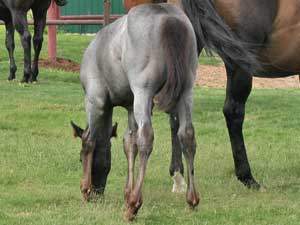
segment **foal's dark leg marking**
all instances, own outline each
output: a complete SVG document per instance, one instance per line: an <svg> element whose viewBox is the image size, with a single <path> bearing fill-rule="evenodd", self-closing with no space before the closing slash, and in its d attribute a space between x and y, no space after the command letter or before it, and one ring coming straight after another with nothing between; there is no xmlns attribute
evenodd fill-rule
<svg viewBox="0 0 300 225"><path fill-rule="evenodd" d="M180 143L177 134L179 127L179 123L178 116L176 113L172 112L171 114L170 112L170 125L171 129L172 145L172 155L171 162L169 170L170 174L170 176L174 176L175 171L176 172L180 172L183 176L184 172L184 168L182 160L182 151L180 147Z"/></svg>
<svg viewBox="0 0 300 225"><path fill-rule="evenodd" d="M173 110L170 114L170 125L171 129L172 147L172 151L171 162L169 170L170 174L173 179L174 183L173 185L172 192L185 192L186 190L186 184L184 180L184 168L182 160L182 150L180 146L180 142L177 135L179 127L179 121L177 113Z"/></svg>
<svg viewBox="0 0 300 225"><path fill-rule="evenodd" d="M10 75L8 76L8 80L12 80L16 78L15 74L17 69L14 58L14 51L15 47L14 36L14 29L13 24L11 19L10 19L5 22L6 30L6 47L8 51L9 55L10 63Z"/></svg>
<svg viewBox="0 0 300 225"><path fill-rule="evenodd" d="M251 91L252 87L252 76L248 73L237 67L234 69L230 69L226 65L227 73L227 84L226 97L223 112L226 119L228 129L231 143L235 167L235 172L238 179L245 185L249 188L259 189L260 185L256 182L252 175L246 152L242 130L245 114L245 104L248 97Z"/></svg>
<svg viewBox="0 0 300 225"><path fill-rule="evenodd" d="M47 9L32 9L34 20L34 34L33 39L34 53L35 51L32 67L32 74L31 81L33 82L37 81L37 77L39 72L38 63L40 52L42 47L43 39L43 34L46 22Z"/></svg>
<svg viewBox="0 0 300 225"><path fill-rule="evenodd" d="M26 12L22 11L12 11L13 23L16 30L17 30L21 37L21 42L24 49L24 76L21 82L29 82L29 81L31 74L31 35L28 29L28 25L26 16Z"/></svg>

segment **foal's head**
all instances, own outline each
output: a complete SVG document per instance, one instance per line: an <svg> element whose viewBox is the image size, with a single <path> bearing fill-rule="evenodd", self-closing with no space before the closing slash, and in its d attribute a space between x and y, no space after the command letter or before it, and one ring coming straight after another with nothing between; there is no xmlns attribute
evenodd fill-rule
<svg viewBox="0 0 300 225"><path fill-rule="evenodd" d="M99 195L102 195L104 192L108 175L110 171L111 165L111 149L110 138L117 137L117 123L113 126L112 126L107 130L108 134L102 135L108 138L104 138L97 139L96 143L91 143L88 139L89 135L89 131L88 127L84 130L72 122L71 123L74 137L79 137L82 141L82 147L80 153L80 160L82 164L83 168L83 176L80 182L80 188L84 199L88 201L95 198Z"/></svg>

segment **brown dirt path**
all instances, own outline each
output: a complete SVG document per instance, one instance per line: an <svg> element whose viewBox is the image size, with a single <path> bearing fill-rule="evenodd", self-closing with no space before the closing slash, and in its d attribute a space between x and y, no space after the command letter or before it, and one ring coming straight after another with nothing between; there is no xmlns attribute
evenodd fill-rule
<svg viewBox="0 0 300 225"><path fill-rule="evenodd" d="M226 87L226 74L224 66L217 66L199 65L197 72L196 85L200 86L211 87ZM282 78L271 79L261 78L254 78L253 87L254 88L296 88L300 87L299 76L290 76L292 77ZM61 69L66 71L79 72L80 70L80 65L68 59L60 58L55 61L48 60L42 59L40 61L40 65L41 67Z"/></svg>
<svg viewBox="0 0 300 225"><path fill-rule="evenodd" d="M222 66L214 66L200 65L198 68L197 72L196 85L200 86L213 87L226 87L226 75L225 68ZM267 78L258 78L254 77L253 82L253 88L269 88L267 89L276 88L296 88L300 87L299 76L289 76L291 77L283 78L271 78L273 79Z"/></svg>

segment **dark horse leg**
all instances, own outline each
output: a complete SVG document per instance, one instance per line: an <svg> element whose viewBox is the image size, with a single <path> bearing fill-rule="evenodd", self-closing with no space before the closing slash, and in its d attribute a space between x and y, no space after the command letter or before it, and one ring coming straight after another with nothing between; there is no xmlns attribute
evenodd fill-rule
<svg viewBox="0 0 300 225"><path fill-rule="evenodd" d="M21 82L29 82L29 81L31 74L31 35L28 29L28 24L26 16L27 15L26 11L16 10L12 10L11 12L15 29L17 30L20 35L21 39L21 42L24 49L24 76Z"/></svg>
<svg viewBox="0 0 300 225"><path fill-rule="evenodd" d="M253 177L251 171L246 152L242 130L245 114L245 104L250 93L252 88L252 75L237 67L230 65L231 66L226 65L227 75L227 84L226 97L223 110L224 115L226 119L229 134L232 148L233 155L235 168L235 172L238 179L245 185L249 188L260 189L260 186Z"/></svg>
<svg viewBox="0 0 300 225"><path fill-rule="evenodd" d="M10 63L10 75L8 76L8 80L13 80L16 78L15 74L17 69L14 58L14 51L15 47L14 36L14 29L12 21L10 15L6 21L5 20L6 32L6 47L8 51L9 55Z"/></svg>
<svg viewBox="0 0 300 225"><path fill-rule="evenodd" d="M180 146L180 142L177 134L178 132L179 126L179 122L177 113L173 111L173 112L170 113L170 125L171 129L172 147L172 153L170 167L169 169L170 175L173 179L174 183L173 185L172 192L178 193L187 191L186 190L186 184L183 177L184 175L184 168L182 160L182 150Z"/></svg>
<svg viewBox="0 0 300 225"><path fill-rule="evenodd" d="M43 34L46 23L46 18L48 5L45 9L41 9L37 7L35 8L34 6L32 9L34 20L34 34L33 39L34 53L35 51L32 67L32 74L31 81L33 82L37 81L37 77L39 72L38 63L40 52L42 47L43 39Z"/></svg>

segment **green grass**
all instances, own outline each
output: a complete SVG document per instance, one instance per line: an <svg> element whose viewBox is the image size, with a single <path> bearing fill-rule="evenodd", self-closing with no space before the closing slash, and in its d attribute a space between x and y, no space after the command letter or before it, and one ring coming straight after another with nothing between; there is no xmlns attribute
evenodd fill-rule
<svg viewBox="0 0 300 225"><path fill-rule="evenodd" d="M222 65L222 61L219 56L218 56L215 54L211 56L207 55L204 49L201 53L200 57L199 58L199 63L202 65L218 66Z"/></svg>
<svg viewBox="0 0 300 225"><path fill-rule="evenodd" d="M248 102L245 129L245 137L254 176L269 189L265 194L248 190L235 179L230 146L221 108L224 100L225 89L195 88L194 101L194 124L196 129L198 146L195 162L195 170L196 182L201 194L201 205L196 212L189 211L183 195L175 195L170 192L172 184L168 171L170 156L170 135L167 116L159 111L154 110L153 121L155 136L155 143L148 167L143 191L144 203L134 224L282 224L299 224L300 218L300 144L299 133L300 89L278 90L254 90ZM126 162L122 147L122 135L125 130L127 117L124 109L116 108L113 120L119 122L119 138L112 141L112 168L107 185L105 199L96 203L82 204L79 188L79 180L82 172L79 160L80 141L73 139L69 123L71 119L84 127L85 119L82 88L78 82L78 74L40 68L40 83L26 87L21 86L16 82L7 83L8 66L3 34L0 30L0 179L0 224L129 224L123 220L123 189L126 177ZM67 57L79 62L84 48L92 37L86 36L67 35L59 34L60 56ZM22 51L18 43L16 49L19 68L18 77L22 74L21 64ZM42 55L46 55L45 46Z"/></svg>

